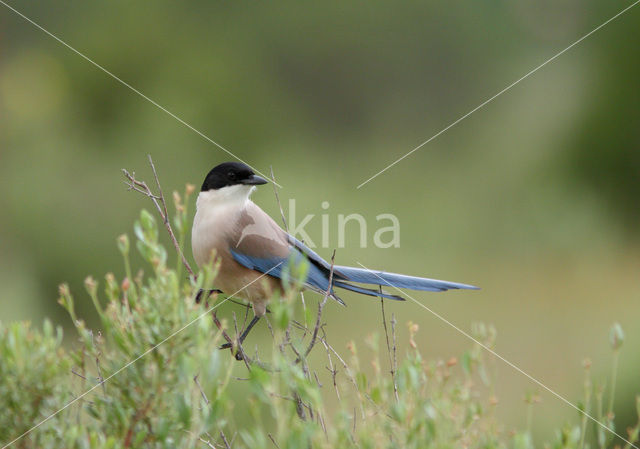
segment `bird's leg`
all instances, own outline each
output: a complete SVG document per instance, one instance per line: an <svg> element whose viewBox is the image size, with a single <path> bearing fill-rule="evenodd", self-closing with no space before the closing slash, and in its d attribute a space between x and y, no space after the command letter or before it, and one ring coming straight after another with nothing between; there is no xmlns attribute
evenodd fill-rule
<svg viewBox="0 0 640 449"><path fill-rule="evenodd" d="M239 342L242 343L245 339L249 332L259 320L261 318L258 316L254 316L253 318L245 330L244 330L239 339Z"/></svg>
<svg viewBox="0 0 640 449"><path fill-rule="evenodd" d="M199 289L198 293L197 293L195 298L195 302L199 304L202 300L202 298L205 292L203 289ZM224 293L221 290L217 289L213 289L211 290L207 290L207 294L206 297L208 298L211 294L216 293L220 294Z"/></svg>
<svg viewBox="0 0 640 449"><path fill-rule="evenodd" d="M241 345L245 339L250 331L255 325L258 321L259 321L260 317L255 315L248 325L244 330L240 336L238 340L238 341ZM226 349L231 347L230 343L225 343L218 348L221 349Z"/></svg>
<svg viewBox="0 0 640 449"><path fill-rule="evenodd" d="M250 331L253 327L259 320L261 316L254 315L254 317L238 339L238 344L239 348L235 355L236 360L241 360L244 358L243 353L242 344Z"/></svg>

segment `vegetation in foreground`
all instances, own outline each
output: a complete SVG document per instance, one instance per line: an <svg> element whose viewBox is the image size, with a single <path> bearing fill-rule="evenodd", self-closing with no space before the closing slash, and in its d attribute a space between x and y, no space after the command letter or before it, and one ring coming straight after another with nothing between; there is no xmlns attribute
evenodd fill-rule
<svg viewBox="0 0 640 449"><path fill-rule="evenodd" d="M108 273L101 289L93 278L86 278L85 287L100 317L100 328L90 329L75 313L73 297L65 285L60 286L60 302L73 319L78 339L71 349L64 348L62 330L46 322L40 330L27 323L0 324L0 443L18 448L401 448L534 448L530 429L508 434L493 415L497 402L492 392L492 366L480 344L475 346L456 360L424 361L413 337L419 329L409 322L410 348L396 348L396 323L393 317L385 322L385 336L368 338L365 343L372 351L373 357L364 361L355 343L336 351L321 327L322 301L315 314L306 307L299 322L293 316L299 293L295 280L303 273L291 273L291 289L272 301L269 320L274 344L260 359L242 353L247 375L238 379L232 372L239 362L227 352L215 348L236 331L216 327L215 309L227 299L213 296L206 305L194 302L197 291L212 288L216 268L208 267L196 278L186 279L179 258L175 269L169 268L167 252L158 242L158 229L152 216L144 211L135 226L136 246L149 265L151 274L133 273L129 260L130 244L125 235L117 241L124 258L126 277L121 282ZM559 427L556 439L545 446L555 448L613 447L637 442L640 424L624 433L627 443L580 414L574 423ZM605 397L603 387L592 387L586 365L585 398L579 407L608 427L613 428L613 390ZM615 388L615 368L623 338L622 329L615 325L610 332L615 364L610 389ZM474 337L490 348L495 342L495 330L478 324L473 329ZM187 209L176 194L177 215L173 223L183 243ZM311 350L327 353L322 367L312 366L307 358ZM321 385L314 373L328 365L333 380ZM338 408L326 406L330 395L337 397ZM247 409L250 416L237 417L236 408ZM374 373L360 367L370 363Z"/></svg>

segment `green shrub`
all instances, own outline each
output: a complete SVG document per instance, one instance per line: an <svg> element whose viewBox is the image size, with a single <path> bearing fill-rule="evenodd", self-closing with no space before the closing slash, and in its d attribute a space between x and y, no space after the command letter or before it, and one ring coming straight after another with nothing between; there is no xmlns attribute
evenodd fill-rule
<svg viewBox="0 0 640 449"><path fill-rule="evenodd" d="M292 310L299 292L294 288L271 301L272 349L263 353L260 361L247 358L247 379L237 379L233 374L239 363L228 352L215 349L223 340L207 307L216 307L227 299L214 295L207 305L193 301L199 288L211 289L216 269L208 266L195 280L168 266L166 250L158 243L158 229L152 216L144 210L135 225L136 245L151 269L151 275L132 274L129 258L129 241L125 235L118 240L127 275L121 282L109 273L101 289L93 278L86 278L85 287L100 317L99 329L90 329L76 316L73 297L65 285L60 287L60 302L72 318L78 337L68 350L62 347L62 331L45 322L42 330L34 330L27 322L0 326L0 441L24 448L275 448L530 448L534 446L528 429L514 435L503 432L492 411L496 405L483 349L478 344L457 360L425 361L413 341L417 326L410 323L411 349L395 351L395 321L391 319L391 336L387 335L382 346L375 335L364 342L372 352L373 375L360 368L363 361L354 342L348 346L348 357L343 357L330 346L320 326L314 334L316 318L307 312L302 323L295 322ZM598 447L612 446L611 434L579 417L577 424L561 428L552 448L583 448L594 428ZM320 386L306 357L315 333L315 351L325 352L334 381ZM480 324L473 329L474 337L489 347L494 344L495 331ZM238 420L233 413L238 404L249 411L248 419ZM611 336L616 354L623 339L617 328ZM339 398L337 409L326 404L329 394ZM599 412L598 418L612 427L613 417ZM583 408L590 413L590 383ZM23 434L61 408L58 413L27 434ZM636 425L628 437L635 442L639 433ZM176 221L178 229L185 229L181 214ZM601 411L602 393L595 394ZM392 365L392 376L381 366ZM396 364L397 352L405 355Z"/></svg>

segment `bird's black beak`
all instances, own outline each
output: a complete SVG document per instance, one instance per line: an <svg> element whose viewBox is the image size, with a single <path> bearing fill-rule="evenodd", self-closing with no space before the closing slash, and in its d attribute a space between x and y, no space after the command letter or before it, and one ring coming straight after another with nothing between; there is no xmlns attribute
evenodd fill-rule
<svg viewBox="0 0 640 449"><path fill-rule="evenodd" d="M268 181L264 178L260 176L254 174L249 177L241 181L241 184L248 185L260 185L268 183Z"/></svg>

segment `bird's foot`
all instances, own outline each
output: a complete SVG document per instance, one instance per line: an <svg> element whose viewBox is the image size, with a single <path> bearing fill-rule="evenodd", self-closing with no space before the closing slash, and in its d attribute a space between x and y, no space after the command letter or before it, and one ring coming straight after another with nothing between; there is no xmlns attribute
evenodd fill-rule
<svg viewBox="0 0 640 449"><path fill-rule="evenodd" d="M202 299L205 294L205 290L201 289L199 289L198 293L197 293L195 298L195 302L199 304L202 300ZM206 298L215 293L220 294L224 293L221 290L217 289L213 289L211 290L207 290L207 293L205 298Z"/></svg>
<svg viewBox="0 0 640 449"><path fill-rule="evenodd" d="M239 361L243 360L244 358L243 353L244 355L243 349L242 351L241 343L238 343L237 349L234 354L235 359ZM229 349L233 347L233 345L229 343L226 343L218 347L219 350Z"/></svg>

